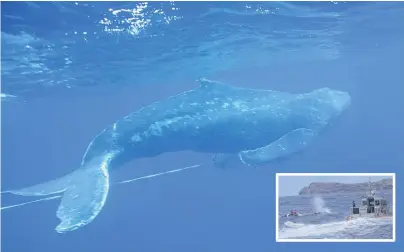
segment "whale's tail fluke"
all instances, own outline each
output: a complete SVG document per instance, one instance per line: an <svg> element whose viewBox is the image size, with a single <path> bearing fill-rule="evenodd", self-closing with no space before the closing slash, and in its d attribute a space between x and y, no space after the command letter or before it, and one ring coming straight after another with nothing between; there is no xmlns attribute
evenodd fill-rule
<svg viewBox="0 0 404 252"><path fill-rule="evenodd" d="M107 155L95 158L91 161L86 163L83 167L63 177L44 183L16 190L9 190L5 192L25 196L42 196L63 193L62 198L56 215L62 222L54 229L60 233L75 230L89 223L98 215L105 203L109 189L109 179L108 166L113 155Z"/></svg>
<svg viewBox="0 0 404 252"><path fill-rule="evenodd" d="M66 178L67 176L62 178L48 182L47 181L48 186L42 186L46 183L30 187L17 190L2 191L1 194L5 193L9 193L17 195L28 196L44 196L48 195L55 194L57 190L50 190L44 191L44 188L52 189L51 182L55 182L60 181ZM192 169L207 165L208 164L198 164L196 165L188 166L167 171L148 175L118 182L117 184L125 184L156 177L169 174L180 172L185 170ZM58 195L52 196L47 197L18 204L3 206L0 209L1 210L16 208L28 205L35 203L46 201L57 199L62 197L64 195ZM52 188L57 188L57 184ZM65 189L60 191L61 194ZM64 183L58 183L63 184Z"/></svg>
<svg viewBox="0 0 404 252"><path fill-rule="evenodd" d="M67 188L75 172L72 173L67 175L63 177L35 185L19 189L4 191L1 193L10 193L15 195L26 196L44 196L63 193Z"/></svg>

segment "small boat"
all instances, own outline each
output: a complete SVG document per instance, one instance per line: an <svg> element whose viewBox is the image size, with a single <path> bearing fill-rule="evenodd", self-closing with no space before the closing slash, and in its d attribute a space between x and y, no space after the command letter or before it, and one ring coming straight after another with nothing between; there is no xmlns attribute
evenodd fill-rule
<svg viewBox="0 0 404 252"><path fill-rule="evenodd" d="M356 206L355 200L349 210L350 214L346 218L346 220L350 220L362 217L380 218L383 217L391 217L392 215L391 207L386 199L383 198L383 196L377 196L376 191L371 189L371 181L369 177L369 189L366 194L366 195L362 197L360 206Z"/></svg>

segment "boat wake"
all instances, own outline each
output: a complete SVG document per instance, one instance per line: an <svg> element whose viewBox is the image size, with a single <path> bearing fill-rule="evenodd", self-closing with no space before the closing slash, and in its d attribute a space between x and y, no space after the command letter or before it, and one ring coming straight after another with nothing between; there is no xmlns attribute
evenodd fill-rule
<svg viewBox="0 0 404 252"><path fill-rule="evenodd" d="M285 239L298 238L302 239L317 238L353 238L377 232L380 226L391 225L393 222L392 217L386 217L384 218L360 218L348 221L344 221L332 222L321 224L310 224L291 222L285 222L279 231L279 239Z"/></svg>

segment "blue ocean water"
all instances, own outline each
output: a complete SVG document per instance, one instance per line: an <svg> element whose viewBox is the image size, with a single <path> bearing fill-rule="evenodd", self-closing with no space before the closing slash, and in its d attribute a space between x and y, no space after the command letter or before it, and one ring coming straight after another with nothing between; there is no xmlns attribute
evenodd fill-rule
<svg viewBox="0 0 404 252"><path fill-rule="evenodd" d="M97 133L117 119L152 102L198 86L193 80L203 76L237 86L272 89L288 92L306 92L326 86L347 91L352 95L352 105L328 133L305 152L286 161L258 168L240 167L222 170L209 166L117 187L110 191L106 205L94 222L82 229L61 235L55 232L57 200L2 211L2 251L190 251L256 251L306 249L326 249L331 251L367 249L397 249L401 243L400 215L397 216L397 243L391 244L275 244L275 172L395 172L399 183L404 162L404 117L402 100L404 76L404 4L400 2L128 2L2 2L1 7L2 179L2 190L26 186L56 178L78 168L88 144ZM210 161L210 155L186 152L166 154L155 158L135 161L115 173L112 179L116 181ZM2 205L14 204L27 199L7 195L2 197ZM403 192L402 185L397 184L397 198ZM402 204L398 201L396 206L399 213Z"/></svg>
<svg viewBox="0 0 404 252"><path fill-rule="evenodd" d="M357 191L348 193L335 193L320 195L304 195L279 197L279 239L322 239L326 238L331 239L393 239L393 219L391 216L379 218L360 218L348 221L346 219L350 212L350 208L353 200L359 205L362 197L366 192ZM382 197L388 201L392 212L393 208L392 190L385 189L377 192L378 197ZM284 217L292 210L296 210L301 216L294 216Z"/></svg>

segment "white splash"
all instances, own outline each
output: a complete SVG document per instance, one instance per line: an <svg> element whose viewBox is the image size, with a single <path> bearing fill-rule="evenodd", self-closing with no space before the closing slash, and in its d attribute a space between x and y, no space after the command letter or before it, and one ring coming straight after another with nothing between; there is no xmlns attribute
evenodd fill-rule
<svg viewBox="0 0 404 252"><path fill-rule="evenodd" d="M312 200L312 204L315 210L315 212L328 213L328 214L331 213L331 210L325 206L325 203L323 199L319 196L315 196Z"/></svg>

